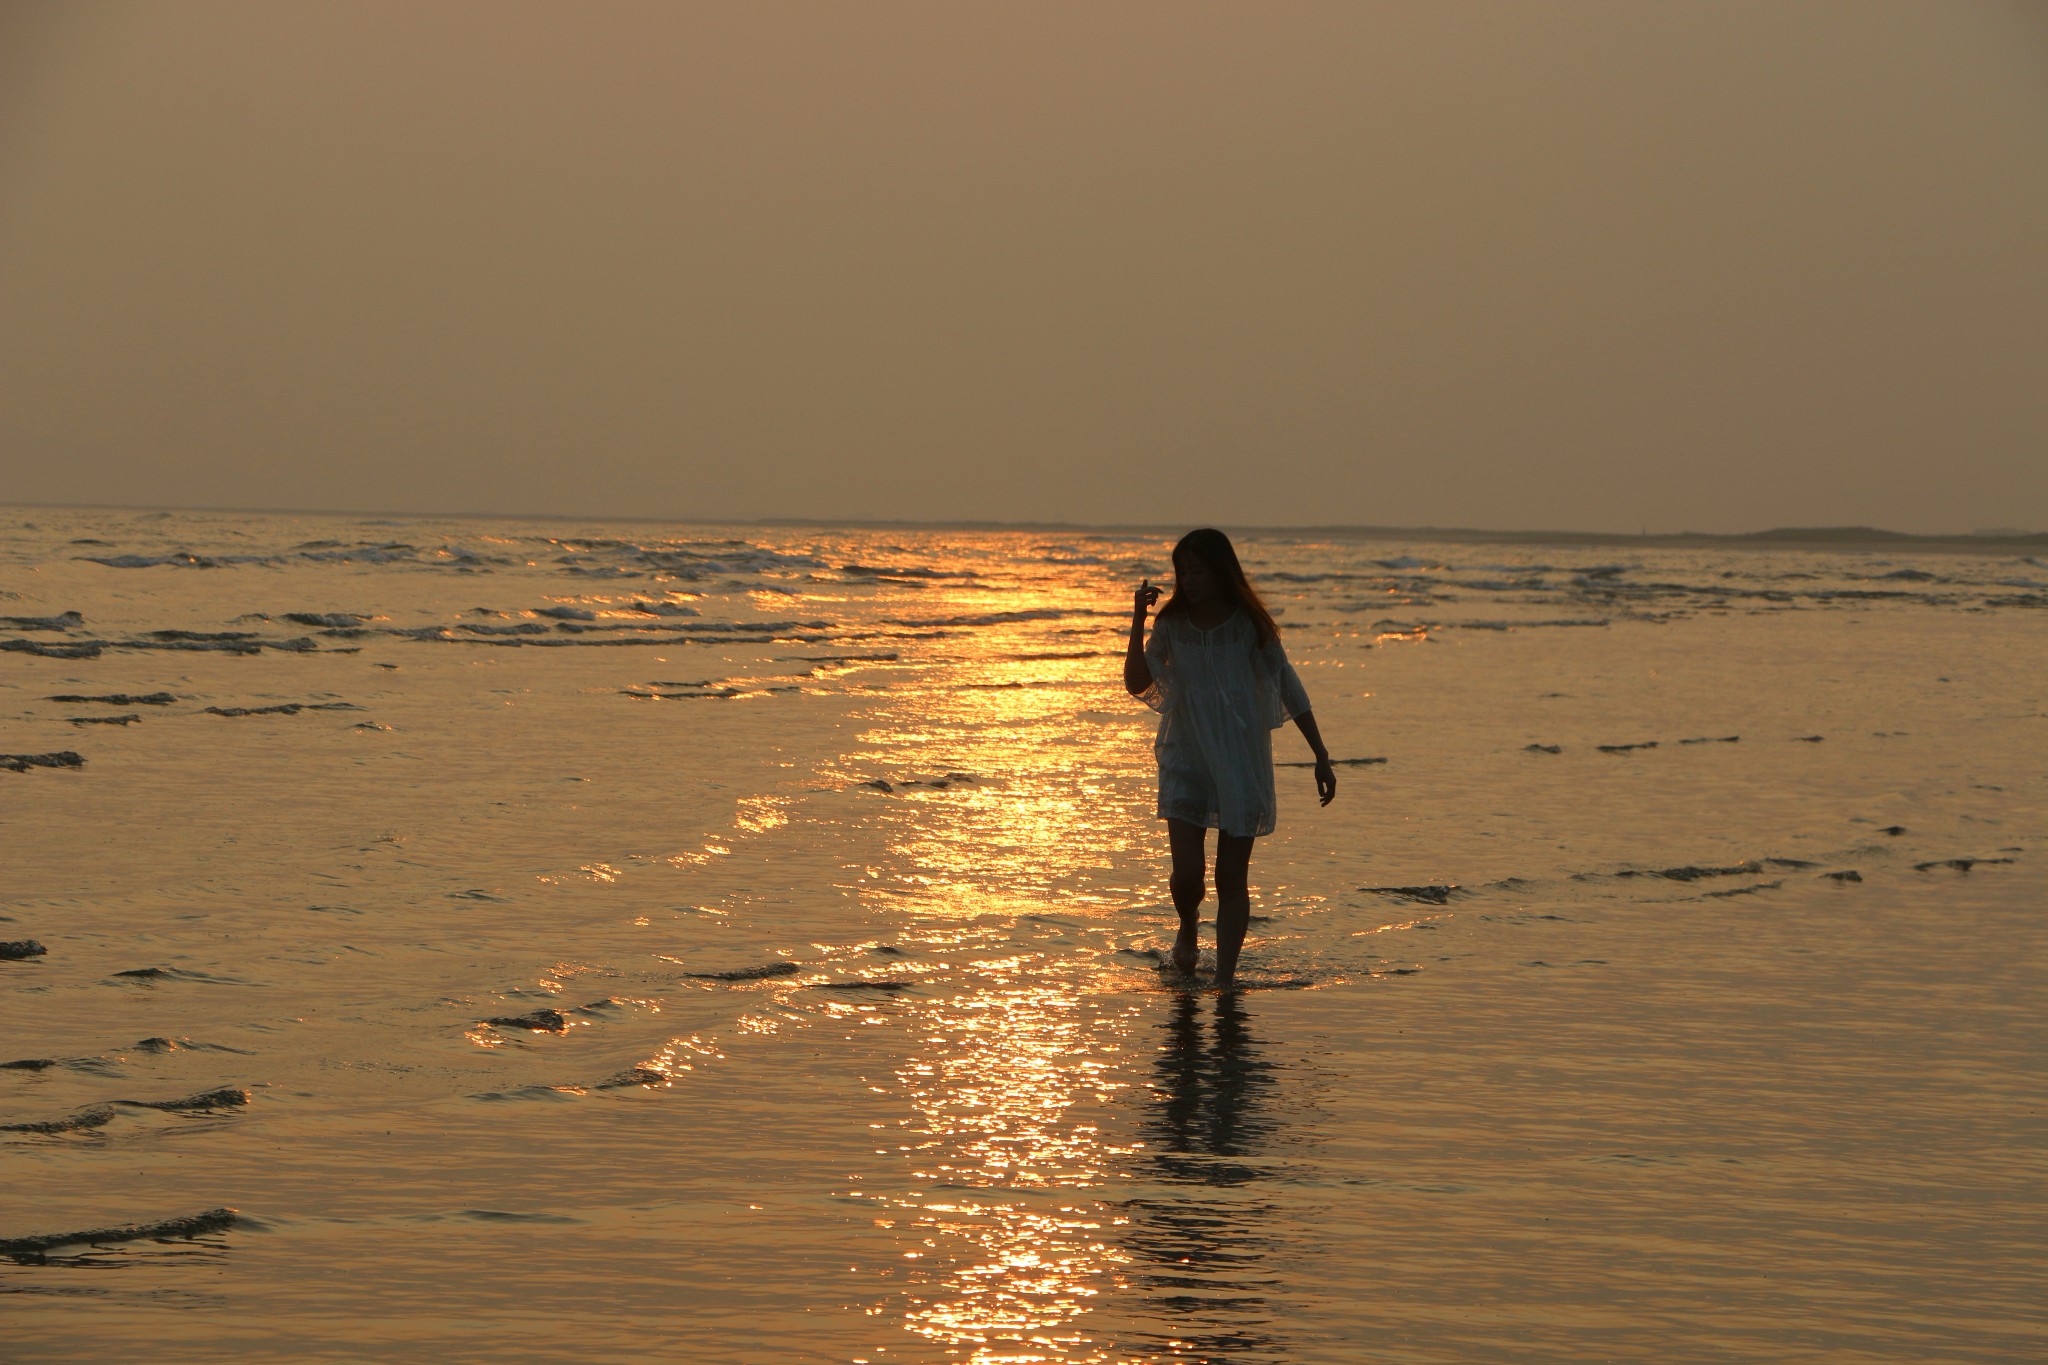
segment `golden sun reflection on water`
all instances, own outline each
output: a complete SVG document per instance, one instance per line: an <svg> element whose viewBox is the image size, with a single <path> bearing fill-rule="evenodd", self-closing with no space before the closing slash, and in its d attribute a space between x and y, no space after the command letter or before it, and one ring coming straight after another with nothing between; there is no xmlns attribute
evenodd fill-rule
<svg viewBox="0 0 2048 1365"><path fill-rule="evenodd" d="M904 1064L897 1077L919 1114L926 1139L909 1150L915 1180L929 1183L929 1194L896 1201L946 1263L908 1294L905 1327L936 1342L973 1348L976 1361L1053 1359L1030 1343L1067 1352L1087 1339L1074 1328L1126 1260L1107 1234L1115 1219L1092 1201L1047 1200L1042 1191L1089 1190L1109 1181L1112 1163L1131 1149L1106 1143L1099 1127L1074 1113L1081 1104L1109 1099L1120 1085L1109 1078L1121 1036L1081 1009L1063 984L1018 982L1014 988L951 1002L925 1028L923 1055Z"/></svg>
<svg viewBox="0 0 2048 1365"><path fill-rule="evenodd" d="M1109 666L1099 658L1018 662L997 657L987 663L965 659L937 678L935 688L903 698L887 720L862 735L874 752L906 769L966 773L971 780L936 791L907 791L895 812L890 848L894 864L922 891L912 907L923 913L989 915L1073 913L1104 904L1073 884L1110 865L1132 839L1131 785L1111 779L1143 757L1142 722L1111 726L1084 717L1085 708L1112 700L1102 683Z"/></svg>
<svg viewBox="0 0 2048 1365"><path fill-rule="evenodd" d="M1087 707L1111 705L1114 662L1093 649L1048 650L1002 629L976 632L928 689L900 697L861 738L900 773L970 772L974 779L939 792L912 789L886 810L891 884L863 888L878 908L913 917L906 930L974 967L974 985L921 1010L895 1080L915 1113L899 1155L909 1164L904 1191L883 1197L922 1246L904 1253L908 1283L898 1303L906 1330L960 1358L992 1364L1109 1358L1091 1339L1084 1320L1129 1260L1114 1238L1124 1218L1083 1192L1105 1188L1134 1147L1111 1140L1097 1121L1120 1092L1137 1006L1117 1003L1089 986L1094 956L1035 950L1033 936L1091 927L1112 900L1085 887L1133 837L1127 767L1145 753L1129 728L1086 718Z"/></svg>

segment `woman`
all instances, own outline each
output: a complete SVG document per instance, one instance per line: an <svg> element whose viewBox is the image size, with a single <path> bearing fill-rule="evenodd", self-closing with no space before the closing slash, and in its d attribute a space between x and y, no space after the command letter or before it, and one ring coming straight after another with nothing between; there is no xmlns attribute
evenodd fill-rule
<svg viewBox="0 0 2048 1365"><path fill-rule="evenodd" d="M1216 983L1231 987L1249 918L1248 865L1254 838L1273 832L1276 808L1270 731L1292 718L1315 756L1315 781L1322 805L1335 798L1335 774L1301 683L1282 649L1277 627L1245 575L1227 535L1207 527L1188 533L1174 547L1174 592L1160 610L1148 644L1145 616L1162 591L1146 582L1137 591L1124 671L1126 689L1162 715L1155 750L1159 774L1158 815L1167 821L1172 862L1171 891L1180 922L1171 962L1182 974L1193 974L1198 954L1199 907L1205 895L1205 831L1217 828Z"/></svg>

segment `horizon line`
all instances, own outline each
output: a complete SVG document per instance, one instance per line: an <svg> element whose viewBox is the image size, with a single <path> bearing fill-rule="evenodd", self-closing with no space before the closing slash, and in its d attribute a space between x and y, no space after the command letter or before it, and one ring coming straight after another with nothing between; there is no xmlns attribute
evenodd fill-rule
<svg viewBox="0 0 2048 1365"><path fill-rule="evenodd" d="M414 511L362 508L320 508L48 502L0 502L0 508L35 510L401 518L411 520L602 521L652 525L834 527L858 529L944 529L1028 532L1128 532L1168 534L1185 528L1182 522L1105 522L971 518L837 518L786 516L734 517L663 517L629 514L542 512ZM1745 532L1707 531L1637 532L1387 525L1356 523L1285 524L1231 522L1229 528L1243 533L1332 534L1359 537L1431 537L1472 540L1655 544L1659 542L1777 544L1800 543L1844 546L1941 543L1992 548L2008 545L2048 545L2048 532L2003 527L1965 532L1904 532L1863 525L1775 527Z"/></svg>

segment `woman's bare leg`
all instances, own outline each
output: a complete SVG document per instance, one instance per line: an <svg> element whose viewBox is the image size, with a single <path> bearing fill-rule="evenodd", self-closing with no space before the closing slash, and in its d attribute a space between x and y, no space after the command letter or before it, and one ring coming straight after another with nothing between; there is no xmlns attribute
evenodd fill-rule
<svg viewBox="0 0 2048 1365"><path fill-rule="evenodd" d="M1168 819L1171 858L1170 889L1180 923L1171 958L1173 965L1184 974L1193 974L1198 958L1199 909L1205 895L1205 828L1178 819Z"/></svg>
<svg viewBox="0 0 2048 1365"><path fill-rule="evenodd" d="M1215 873L1219 906L1217 916L1217 959L1216 982L1219 987L1228 987L1233 984L1236 966L1249 921L1248 865L1254 841L1251 837L1230 835L1219 831Z"/></svg>

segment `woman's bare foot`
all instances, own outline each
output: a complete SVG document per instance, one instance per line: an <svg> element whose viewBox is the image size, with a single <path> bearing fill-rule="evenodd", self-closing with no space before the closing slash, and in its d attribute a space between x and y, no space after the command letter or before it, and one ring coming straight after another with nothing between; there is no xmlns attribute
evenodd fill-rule
<svg viewBox="0 0 2048 1365"><path fill-rule="evenodd" d="M1179 930L1171 954L1172 965L1183 975L1192 976L1196 970L1199 954L1198 929L1187 925Z"/></svg>

